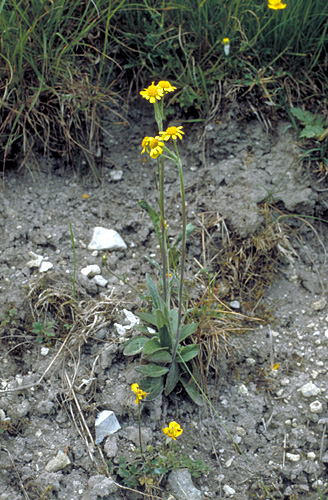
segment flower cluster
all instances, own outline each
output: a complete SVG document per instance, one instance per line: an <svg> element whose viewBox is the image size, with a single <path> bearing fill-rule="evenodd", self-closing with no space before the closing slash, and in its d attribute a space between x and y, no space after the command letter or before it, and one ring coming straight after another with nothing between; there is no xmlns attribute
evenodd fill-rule
<svg viewBox="0 0 328 500"><path fill-rule="evenodd" d="M150 103L154 104L157 100L161 100L164 94L176 90L176 87L174 87L167 81L160 81L159 83L155 85L153 81L151 86L146 88L142 91L140 93L145 99L149 100Z"/></svg>
<svg viewBox="0 0 328 500"><path fill-rule="evenodd" d="M282 3L282 1L280 0L268 0L268 7L273 10L280 10L285 9L287 4Z"/></svg>
<svg viewBox="0 0 328 500"><path fill-rule="evenodd" d="M170 422L168 427L164 428L163 427L163 431L166 435L174 440L176 440L177 437L180 436L183 431L183 430L177 422L173 421L174 422Z"/></svg>
<svg viewBox="0 0 328 500"><path fill-rule="evenodd" d="M135 393L136 397L136 399L135 404L139 404L139 402L149 394L139 388L139 384L135 383L131 385L131 390Z"/></svg>
<svg viewBox="0 0 328 500"><path fill-rule="evenodd" d="M142 149L141 153L145 153L145 152L149 153L150 157L154 159L163 153L163 149L164 143L163 141L167 141L170 139L176 140L177 138L182 139L182 134L185 134L182 130L182 126L177 127L171 126L166 129L166 131L159 131L160 136L151 137L145 136L142 142Z"/></svg>

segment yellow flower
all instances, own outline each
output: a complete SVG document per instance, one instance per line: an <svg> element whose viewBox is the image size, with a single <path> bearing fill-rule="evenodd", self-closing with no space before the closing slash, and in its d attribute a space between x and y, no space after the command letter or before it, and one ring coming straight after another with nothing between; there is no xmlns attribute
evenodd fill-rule
<svg viewBox="0 0 328 500"><path fill-rule="evenodd" d="M182 130L183 127L181 126L177 127L173 126L168 128L167 129L165 132L163 131L159 133L162 134L162 139L166 141L170 139L171 138L174 140L178 139L176 138L182 139L182 135L180 135L185 133Z"/></svg>
<svg viewBox="0 0 328 500"><path fill-rule="evenodd" d="M277 10L281 10L285 8L286 8L286 4L282 3L281 0L268 0L268 6L270 9Z"/></svg>
<svg viewBox="0 0 328 500"><path fill-rule="evenodd" d="M136 399L135 404L139 404L139 402L149 394L145 392L140 389L138 384L136 383L135 383L131 385L131 390L135 393L136 397Z"/></svg>
<svg viewBox="0 0 328 500"><path fill-rule="evenodd" d="M179 424L173 421L174 422L170 422L168 427L164 428L163 427L163 432L169 437L170 437L175 440L176 440L176 437L180 436L183 431Z"/></svg>
<svg viewBox="0 0 328 500"><path fill-rule="evenodd" d="M146 136L143 140L142 143L143 150L142 150L141 154L145 152L146 151L148 151L148 146L149 140L150 138Z"/></svg>
<svg viewBox="0 0 328 500"><path fill-rule="evenodd" d="M229 45L230 43L230 42L229 38L224 38L222 41L223 45Z"/></svg>
<svg viewBox="0 0 328 500"><path fill-rule="evenodd" d="M165 81L161 81L156 85L160 88L163 89L165 93L174 91L175 89L176 91L176 87L174 87L169 83L171 82Z"/></svg>
<svg viewBox="0 0 328 500"><path fill-rule="evenodd" d="M157 137L149 137L148 140L148 145L150 149L150 153L151 158L157 158L163 151L162 146L164 146L164 144L159 136L155 136Z"/></svg>
<svg viewBox="0 0 328 500"><path fill-rule="evenodd" d="M163 88L161 88L156 85L155 86L153 81L151 85L143 91L139 93L151 103L155 103L157 98L158 101L159 100L163 97L164 92Z"/></svg>

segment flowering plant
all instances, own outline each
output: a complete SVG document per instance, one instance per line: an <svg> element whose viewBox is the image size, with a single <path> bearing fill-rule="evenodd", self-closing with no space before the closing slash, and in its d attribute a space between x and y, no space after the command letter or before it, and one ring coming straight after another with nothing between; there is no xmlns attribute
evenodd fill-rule
<svg viewBox="0 0 328 500"><path fill-rule="evenodd" d="M144 200L139 201L140 206L147 211L153 223L160 246L162 262L161 266L151 259L147 258L159 272L160 280L158 288L150 275L146 274L146 283L152 300L152 310L148 312L141 312L137 314L144 324L137 326L142 334L127 341L123 353L128 356L141 354L143 362L137 369L144 377L140 382L140 387L149 393L149 399L158 396L164 391L166 395L170 394L178 383L182 384L192 399L198 404L203 404L195 384L190 377L186 368L186 363L192 361L198 355L199 345L193 342L183 346L182 342L196 332L198 324L194 323L184 324L186 314L183 314L183 292L186 237L193 230L193 226L186 221L185 193L182 166L177 145L178 141L182 140L185 133L182 126L170 126L164 130L163 124L164 118L164 98L167 93L173 92L176 88L167 81L160 81L157 85L153 83L147 88L140 92L141 96L154 105L155 118L158 126L158 133L151 136L145 136L142 141L142 154L147 154L157 161L158 172L159 200L160 213L155 212ZM164 190L164 158L173 162L177 167L180 185L182 220L182 230L175 243L172 247L168 238L165 214ZM172 293L177 293L177 297L173 302ZM177 302L179 307L171 306ZM173 144L173 150L168 147ZM195 373L195 368L191 371Z"/></svg>

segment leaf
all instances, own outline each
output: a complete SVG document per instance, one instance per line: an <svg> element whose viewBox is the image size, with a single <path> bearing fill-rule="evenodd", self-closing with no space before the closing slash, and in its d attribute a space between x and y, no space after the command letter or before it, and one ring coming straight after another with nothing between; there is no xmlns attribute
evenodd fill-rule
<svg viewBox="0 0 328 500"><path fill-rule="evenodd" d="M204 402L203 399L196 386L192 379L188 380L183 376L179 378L184 388L190 397L197 405L202 406L203 406Z"/></svg>
<svg viewBox="0 0 328 500"><path fill-rule="evenodd" d="M168 348L170 350L172 349L173 345L172 339L170 334L166 325L164 325L159 331L158 333L161 346L164 347Z"/></svg>
<svg viewBox="0 0 328 500"><path fill-rule="evenodd" d="M166 326L168 322L163 312L161 309L157 309L155 313L156 314L156 318L157 324L158 329L161 329L165 324Z"/></svg>
<svg viewBox="0 0 328 500"><path fill-rule="evenodd" d="M302 132L300 134L300 138L302 137L311 138L315 137L319 137L323 134L324 130L324 127L316 123L312 124L314 125L306 125Z"/></svg>
<svg viewBox="0 0 328 500"><path fill-rule="evenodd" d="M167 348L163 348L151 354L142 357L148 361L156 363L171 363L172 359L171 355L170 354L166 349Z"/></svg>
<svg viewBox="0 0 328 500"><path fill-rule="evenodd" d="M139 336L128 340L124 345L123 354L127 356L132 356L140 353L143 349L144 344L148 341L148 338L143 336Z"/></svg>
<svg viewBox="0 0 328 500"><path fill-rule="evenodd" d="M153 363L150 363L146 365L141 365L137 367L136 368L137 371L149 377L154 378L160 377L166 374L169 370L169 368L160 366Z"/></svg>
<svg viewBox="0 0 328 500"><path fill-rule="evenodd" d="M144 313L140 312L142 313L138 313L135 315L143 321L157 327L157 322L156 315L154 312L148 313Z"/></svg>
<svg viewBox="0 0 328 500"><path fill-rule="evenodd" d="M178 312L176 309L172 309L169 314L170 320L171 333L174 339L176 337L178 326Z"/></svg>
<svg viewBox="0 0 328 500"><path fill-rule="evenodd" d="M153 338L146 341L143 347L143 353L146 355L151 354L159 350L163 350L164 347L163 347L157 339L158 338Z"/></svg>
<svg viewBox="0 0 328 500"><path fill-rule="evenodd" d="M190 323L186 325L185 325L181 328L180 341L184 340L185 339L196 331L198 327L198 323Z"/></svg>
<svg viewBox="0 0 328 500"><path fill-rule="evenodd" d="M168 374L166 378L165 389L165 395L168 395L173 391L177 384L179 380L180 373L180 369L176 361L173 362L171 366Z"/></svg>
<svg viewBox="0 0 328 500"><path fill-rule="evenodd" d="M139 382L139 387L144 391L148 393L147 400L148 401L155 398L161 394L163 390L163 377L155 378L146 377Z"/></svg>
<svg viewBox="0 0 328 500"><path fill-rule="evenodd" d="M177 362L181 363L183 362L187 362L189 361L198 355L199 349L199 345L197 344L191 344L184 346L178 351L177 358L178 356Z"/></svg>
<svg viewBox="0 0 328 500"><path fill-rule="evenodd" d="M154 282L148 273L146 275L146 282L151 296L155 307L157 309L161 309L161 308L163 301L160 296Z"/></svg>
<svg viewBox="0 0 328 500"><path fill-rule="evenodd" d="M311 112L304 110L300 108L291 108L290 110L291 112L302 124L307 125L314 123L315 117Z"/></svg>

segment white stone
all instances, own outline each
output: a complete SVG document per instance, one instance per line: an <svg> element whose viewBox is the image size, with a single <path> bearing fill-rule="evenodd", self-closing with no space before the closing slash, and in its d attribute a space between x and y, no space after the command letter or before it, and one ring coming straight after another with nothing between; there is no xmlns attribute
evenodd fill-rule
<svg viewBox="0 0 328 500"><path fill-rule="evenodd" d="M299 454L286 453L286 458L293 462L298 462L300 459L301 458Z"/></svg>
<svg viewBox="0 0 328 500"><path fill-rule="evenodd" d="M91 280L93 281L97 284L96 285L103 287L106 287L108 283L108 280L103 277L104 276L98 275Z"/></svg>
<svg viewBox="0 0 328 500"><path fill-rule="evenodd" d="M323 296L321 299L317 301L312 303L311 306L313 310L318 311L319 311L325 308L327 304L327 302L325 298Z"/></svg>
<svg viewBox="0 0 328 500"><path fill-rule="evenodd" d="M28 262L27 263L27 267L30 268L39 268L43 260L43 256L41 255L35 254L34 252L30 251L29 254L32 258L33 259Z"/></svg>
<svg viewBox="0 0 328 500"><path fill-rule="evenodd" d="M39 272L44 273L42 272L46 272L50 269L53 268L53 264L51 262L43 260L39 268Z"/></svg>
<svg viewBox="0 0 328 500"><path fill-rule="evenodd" d="M280 383L282 386L286 386L289 385L290 381L288 378L283 378Z"/></svg>
<svg viewBox="0 0 328 500"><path fill-rule="evenodd" d="M52 472L54 473L62 469L71 463L70 459L69 458L64 452L60 450L54 458L48 462L49 463L45 466L45 470L48 472Z"/></svg>
<svg viewBox="0 0 328 500"><path fill-rule="evenodd" d="M50 349L47 347L43 346L42 348L41 346L40 354L43 356L47 356L49 352Z"/></svg>
<svg viewBox="0 0 328 500"><path fill-rule="evenodd" d="M238 393L242 395L249 395L249 392L247 387L243 384L238 388Z"/></svg>
<svg viewBox="0 0 328 500"><path fill-rule="evenodd" d="M317 400L310 404L310 411L313 413L318 414L323 412L323 407L321 402Z"/></svg>
<svg viewBox="0 0 328 500"><path fill-rule="evenodd" d="M81 270L81 274L88 277L88 278L92 278L96 276L101 274L101 270L99 266L95 264L91 265L89 265L82 269Z"/></svg>
<svg viewBox="0 0 328 500"><path fill-rule="evenodd" d="M301 389L300 389L303 396L308 398L309 397L318 396L316 395L320 394L320 390L313 382L309 382L301 387Z"/></svg>
<svg viewBox="0 0 328 500"><path fill-rule="evenodd" d="M120 181L123 177L123 170L113 170L110 172L110 176L112 180L116 181Z"/></svg>
<svg viewBox="0 0 328 500"><path fill-rule="evenodd" d="M246 435L246 431L243 427L239 426L237 426L236 429L236 433L238 436L242 436Z"/></svg>
<svg viewBox="0 0 328 500"><path fill-rule="evenodd" d="M236 492L233 488L228 485L224 485L223 487L223 491L224 491L226 495L233 496Z"/></svg>
<svg viewBox="0 0 328 500"><path fill-rule="evenodd" d="M229 304L231 308L236 309L240 309L240 302L237 300L233 300L235 301L230 302L230 304Z"/></svg>
<svg viewBox="0 0 328 500"><path fill-rule="evenodd" d="M307 458L311 460L315 460L316 456L317 455L313 452L308 452L307 454Z"/></svg>
<svg viewBox="0 0 328 500"><path fill-rule="evenodd" d="M88 246L88 250L107 250L111 251L120 250L126 250L127 246L119 234L114 230L101 227L95 227L93 233L92 239Z"/></svg>
<svg viewBox="0 0 328 500"><path fill-rule="evenodd" d="M104 410L98 414L95 424L96 430L96 439L95 444L100 444L105 437L109 436L119 430L121 427L113 411L108 410Z"/></svg>

